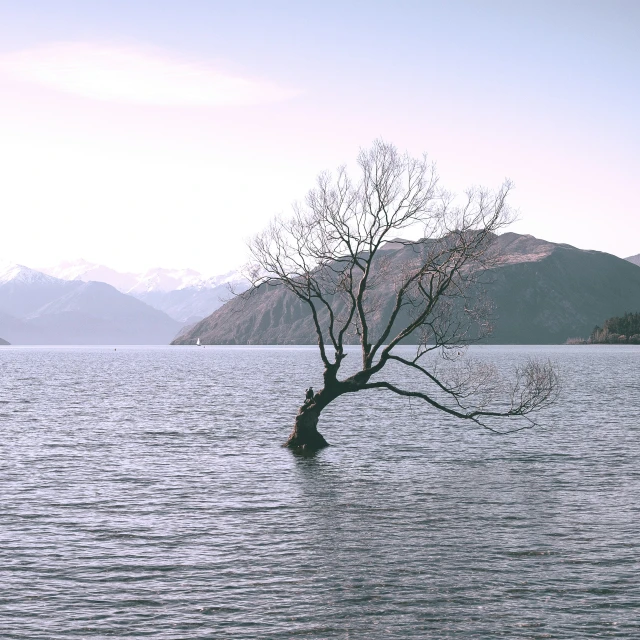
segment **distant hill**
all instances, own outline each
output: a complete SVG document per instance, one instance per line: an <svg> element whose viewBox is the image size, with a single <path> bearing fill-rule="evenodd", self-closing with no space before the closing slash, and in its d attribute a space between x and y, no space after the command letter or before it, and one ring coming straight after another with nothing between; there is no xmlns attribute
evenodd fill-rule
<svg viewBox="0 0 640 640"><path fill-rule="evenodd" d="M625 258L628 261L636 265L640 266L640 254L639 254Z"/></svg>
<svg viewBox="0 0 640 640"><path fill-rule="evenodd" d="M0 346L5 345L9 345L11 344L7 341L1 338L0 339Z"/></svg>
<svg viewBox="0 0 640 640"><path fill-rule="evenodd" d="M552 243L526 235L507 233L497 237L495 242L503 257L502 265L491 271L488 292L495 303L494 330L490 342L508 344L563 344L569 336L589 335L594 326L604 318L621 314L632 308L640 308L640 270L630 262L602 252L581 250L569 245ZM282 287L262 286L250 296L234 299L178 337L173 344L194 344L198 337L204 344L315 344L316 340L311 317L305 305ZM374 333L386 322L393 301L394 285L391 281L381 283L371 304L378 310L374 317ZM385 256L391 261L391 272L399 272L413 251L412 246L397 242L386 245Z"/></svg>
<svg viewBox="0 0 640 640"><path fill-rule="evenodd" d="M120 292L110 285L98 282L65 281L16 264L0 272L0 334L14 344L167 344L179 331L181 324L139 300Z"/></svg>

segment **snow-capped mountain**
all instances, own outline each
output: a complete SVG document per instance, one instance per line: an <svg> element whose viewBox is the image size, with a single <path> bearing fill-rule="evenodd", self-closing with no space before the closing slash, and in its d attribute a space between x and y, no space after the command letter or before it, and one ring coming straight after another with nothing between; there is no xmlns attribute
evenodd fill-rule
<svg viewBox="0 0 640 640"><path fill-rule="evenodd" d="M231 296L230 287L237 292L245 290L249 286L238 270L233 270L220 275L206 276L192 269L176 269L154 268L138 274L117 271L111 268L81 260L65 262L41 270L47 274L66 280L96 281L110 284L122 292L133 296L155 308L164 312L177 321L184 323L192 323L207 316L227 301Z"/></svg>
<svg viewBox="0 0 640 640"><path fill-rule="evenodd" d="M171 269L155 268L138 275L136 283L128 292L135 295L138 294L152 292L166 292L193 286L197 286L201 285L203 278L199 272L191 269Z"/></svg>
<svg viewBox="0 0 640 640"><path fill-rule="evenodd" d="M233 296L231 289L237 292L246 290L248 284L237 271L207 278L192 270L181 270L153 269L146 273L129 293L157 309L164 311L171 317L183 323L193 323L209 315Z"/></svg>
<svg viewBox="0 0 640 640"><path fill-rule="evenodd" d="M19 318L36 311L41 307L49 303L74 288L74 283L53 277L21 265L13 264L5 264L0 270L0 311Z"/></svg>
<svg viewBox="0 0 640 640"><path fill-rule="evenodd" d="M167 292L191 288L197 289L214 288L229 282L239 281L243 279L238 271L231 271L225 274L208 277L192 269L175 269L153 268L138 276L137 283L126 292L136 295L137 294L156 292Z"/></svg>
<svg viewBox="0 0 640 640"><path fill-rule="evenodd" d="M59 279L19 264L8 263L0 264L0 285L12 282L54 284Z"/></svg>
<svg viewBox="0 0 640 640"><path fill-rule="evenodd" d="M124 293L128 292L132 288L138 283L139 276L132 273L120 272L105 266L93 263L81 259L79 260L63 262L55 266L43 268L39 269L44 273L65 280L79 280L85 282L95 281L107 283Z"/></svg>
<svg viewBox="0 0 640 640"><path fill-rule="evenodd" d="M80 280L65 280L45 274L21 265L5 265L0 268L0 336L13 344L167 344L180 329L181 323L133 296L125 294L108 284L94 281L86 283Z"/></svg>
<svg viewBox="0 0 640 640"><path fill-rule="evenodd" d="M108 267L80 259L74 261L64 262L52 267L40 268L40 272L65 280L73 280L107 282L124 293L136 294L160 291L166 292L188 288L213 288L228 283L238 283L244 280L238 270L233 270L221 275L207 276L193 269L177 269L153 268L141 273L121 272Z"/></svg>

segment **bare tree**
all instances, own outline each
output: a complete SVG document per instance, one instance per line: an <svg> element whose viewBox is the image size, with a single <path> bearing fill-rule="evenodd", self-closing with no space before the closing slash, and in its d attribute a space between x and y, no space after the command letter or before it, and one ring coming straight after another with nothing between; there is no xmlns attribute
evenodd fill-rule
<svg viewBox="0 0 640 640"><path fill-rule="evenodd" d="M316 332L324 373L324 388L309 397L301 407L287 443L288 447L315 450L328 444L316 428L321 411L340 396L364 390L381 389L426 403L432 408L491 429L494 419L507 418L521 420L515 430L535 424L529 415L554 401L559 380L551 364L530 361L517 370L508 388L499 384L495 368L466 358L465 347L490 333L490 307L482 294L482 276L501 260L494 249L494 234L513 219L506 201L511 187L508 181L496 192L478 188L470 189L461 202L439 187L435 167L425 157L415 158L399 153L393 145L377 140L369 150L362 150L358 157L359 179L354 183L343 166L334 175L323 173L302 204L295 205L292 218L277 218L249 243L253 260L248 271L253 286L284 286L308 306ZM380 377L390 362L422 378L417 389L405 388ZM341 379L339 375L347 344L357 341L361 347L361 363L357 372ZM394 243L404 243L412 249L400 270L385 257ZM381 321L379 307L384 288L393 287L393 303ZM422 240L411 243L394 238L397 233L420 227ZM407 359L396 348L409 340L417 344L415 355Z"/></svg>

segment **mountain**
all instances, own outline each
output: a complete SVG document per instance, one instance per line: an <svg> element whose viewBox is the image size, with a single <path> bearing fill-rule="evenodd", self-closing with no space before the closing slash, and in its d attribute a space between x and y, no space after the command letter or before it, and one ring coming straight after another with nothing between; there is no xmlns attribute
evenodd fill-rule
<svg viewBox="0 0 640 640"><path fill-rule="evenodd" d="M564 343L571 336L588 336L596 324L603 322L605 318L640 309L640 270L630 262L602 252L581 250L566 244L556 244L527 235L506 233L495 238L496 247L503 257L501 265L491 270L488 291L495 304L493 343L540 344ZM174 344L193 344L198 337L204 344L312 344L316 342L312 319L305 305L282 287L262 286L249 295L232 300L174 340ZM387 321L394 298L394 284L390 279L381 283L370 303L376 310L372 317L374 334ZM384 255L389 261L389 273L398 273L414 252L414 243L389 242L384 248Z"/></svg>
<svg viewBox="0 0 640 640"><path fill-rule="evenodd" d="M163 311L171 317L185 324L193 323L202 319L223 305L232 296L225 284L211 288L203 287L188 287L167 292L153 291L137 294L137 298L155 308ZM246 290L246 285L240 289Z"/></svg>
<svg viewBox="0 0 640 640"><path fill-rule="evenodd" d="M149 344L166 344L176 335L181 325L163 313L132 297L121 293L111 286L100 282L81 283L77 288L40 309L37 313L27 318L32 326L38 328L47 338L47 342L54 342L58 344Z"/></svg>
<svg viewBox="0 0 640 640"><path fill-rule="evenodd" d="M153 268L137 276L136 284L126 292L134 295L151 292L168 292L179 289L205 286L206 280L202 274L192 269L175 269Z"/></svg>
<svg viewBox="0 0 640 640"><path fill-rule="evenodd" d="M0 339L0 346L4 346L9 345L11 344L7 341L1 338Z"/></svg>
<svg viewBox="0 0 640 640"><path fill-rule="evenodd" d="M135 287L139 279L138 275L126 272L120 272L105 266L91 263L81 259L79 260L63 262L53 267L43 268L39 270L48 275L65 280L78 280L86 282L95 281L109 284L124 293Z"/></svg>
<svg viewBox="0 0 640 640"><path fill-rule="evenodd" d="M249 286L237 270L220 275L207 278L192 270L180 270L154 269L143 275L135 288L128 292L155 308L163 311L173 318L185 324L196 322L209 315L232 297L229 286L238 292L245 291Z"/></svg>
<svg viewBox="0 0 640 640"><path fill-rule="evenodd" d="M568 337L589 335L595 325L603 323L604 319L640 309L640 270L627 261L607 253L578 249L569 245L546 243L551 249L542 259L509 264L495 270L496 280L492 287L492 296L496 306L498 321L492 342L511 343L563 343Z"/></svg>
<svg viewBox="0 0 640 640"><path fill-rule="evenodd" d="M192 269L176 269L154 268L138 274L117 271L110 268L83 260L71 261L41 270L47 274L64 280L95 281L104 282L111 285L120 291L136 297L151 306L165 313L182 324L195 322L207 316L222 305L229 298L228 283L239 291L244 291L248 286L238 271L231 271L225 274L208 277Z"/></svg>
<svg viewBox="0 0 640 640"><path fill-rule="evenodd" d="M5 265L0 270L0 312L8 313L14 316L21 317L33 312L45 305L75 288L77 283L65 281L34 270L21 265Z"/></svg>
<svg viewBox="0 0 640 640"><path fill-rule="evenodd" d="M166 292L187 287L200 285L206 280L200 273L191 269L171 269L155 268L142 273L121 272L107 267L81 259L68 262L63 262L55 266L41 269L43 273L65 280L97 281L109 284L124 293L137 294L155 291Z"/></svg>
<svg viewBox="0 0 640 640"><path fill-rule="evenodd" d="M179 331L181 324L160 311L131 296L122 293L110 285L98 282L67 281L18 265L13 265L0 270L0 335L14 344L167 344Z"/></svg>
<svg viewBox="0 0 640 640"><path fill-rule="evenodd" d="M625 258L628 261L636 265L640 266L640 254L639 254Z"/></svg>

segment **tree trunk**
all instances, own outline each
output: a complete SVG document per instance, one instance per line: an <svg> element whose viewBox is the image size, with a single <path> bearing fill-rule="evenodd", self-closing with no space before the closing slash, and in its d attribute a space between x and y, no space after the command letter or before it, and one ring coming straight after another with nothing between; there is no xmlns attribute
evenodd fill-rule
<svg viewBox="0 0 640 640"><path fill-rule="evenodd" d="M317 427L320 410L314 401L304 403L300 409L296 417L294 428L284 446L298 451L309 452L313 452L328 446L328 444L322 435L318 432Z"/></svg>
<svg viewBox="0 0 640 640"><path fill-rule="evenodd" d="M301 406L296 417L294 428L284 446L300 452L314 452L328 446L327 442L317 429L318 419L323 409L334 400L347 391L349 387L336 379L336 375L339 367L339 361L345 356L340 356L338 363L325 368L324 377L324 387Z"/></svg>

